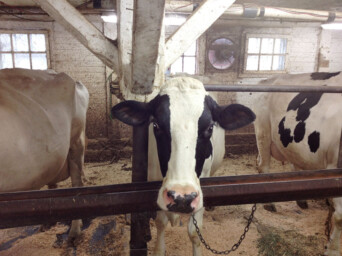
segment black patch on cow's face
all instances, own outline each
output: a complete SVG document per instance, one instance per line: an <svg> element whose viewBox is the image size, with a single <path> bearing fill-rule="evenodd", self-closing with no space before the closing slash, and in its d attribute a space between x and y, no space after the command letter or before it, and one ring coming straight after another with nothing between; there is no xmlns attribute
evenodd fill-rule
<svg viewBox="0 0 342 256"><path fill-rule="evenodd" d="M160 166L163 177L165 177L167 172L168 167L168 163L170 159L171 153L171 145L170 122L170 100L168 95L157 96L157 97L151 101L152 117L152 123L157 144L158 154Z"/></svg>
<svg viewBox="0 0 342 256"><path fill-rule="evenodd" d="M286 126L284 124L285 120L285 116L280 122L278 126L278 132L280 135L280 139L285 148L286 147L287 147L290 142L291 144L293 140L293 136L291 136L291 130L284 127Z"/></svg>
<svg viewBox="0 0 342 256"><path fill-rule="evenodd" d="M298 122L294 130L294 136L291 136L291 129L285 128L285 117L281 120L278 126L278 132L280 135L280 139L284 147L288 147L287 146L294 141L293 140L297 143L301 142L305 136L306 128L306 124L305 122L310 115L311 108L317 105L323 94L324 93L307 93L303 92L305 93L300 93L294 97L288 105L287 112L291 110L297 111L296 121ZM316 131L309 135L308 139L308 143L310 147L311 152L316 152L319 147L319 137L320 139L319 133Z"/></svg>
<svg viewBox="0 0 342 256"><path fill-rule="evenodd" d="M315 72L311 74L311 79L314 80L326 80L332 78L330 77L336 76L340 74L340 72L328 73L330 72Z"/></svg>
<svg viewBox="0 0 342 256"><path fill-rule="evenodd" d="M308 142L311 152L315 153L318 149L320 144L320 133L316 131L312 132L308 137Z"/></svg>
<svg viewBox="0 0 342 256"><path fill-rule="evenodd" d="M195 154L196 161L196 165L195 170L198 178L201 175L203 167L205 160L211 156L212 154L212 144L210 140L211 137L213 132L214 127L214 123L211 111L210 110L207 103L208 102L207 97L209 97L210 96L206 96L206 98L204 102L204 109L202 114L198 122L198 132L196 148L196 156Z"/></svg>

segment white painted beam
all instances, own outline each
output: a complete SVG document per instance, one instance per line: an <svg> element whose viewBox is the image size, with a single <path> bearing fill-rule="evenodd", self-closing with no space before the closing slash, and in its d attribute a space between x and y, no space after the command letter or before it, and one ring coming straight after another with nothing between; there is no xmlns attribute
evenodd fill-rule
<svg viewBox="0 0 342 256"><path fill-rule="evenodd" d="M130 89L132 86L132 54L133 20L134 0L117 0L116 5L117 9L118 25L118 42L119 54L120 68L119 73L121 74L120 79L120 90L122 94L125 99L133 99L130 95Z"/></svg>
<svg viewBox="0 0 342 256"><path fill-rule="evenodd" d="M314 22L318 21L323 22L327 22L332 13L335 17L334 22L342 22L342 12L336 11L328 11L308 9L301 9L278 7L264 6L260 6L250 1L250 3L240 4L232 4L223 14L224 17L239 16L249 18L253 18L246 15L246 8L251 9L255 17L266 18L275 18L289 20L300 20ZM166 4L165 11L171 13L192 13L195 3L192 1L181 1L167 0Z"/></svg>
<svg viewBox="0 0 342 256"><path fill-rule="evenodd" d="M59 23L106 65L113 69L117 71L119 67L118 56L118 51L114 44L109 40L93 25L81 14L69 3L65 0L34 0L38 5L54 19Z"/></svg>
<svg viewBox="0 0 342 256"><path fill-rule="evenodd" d="M165 68L169 67L176 60L208 29L236 0L205 0L201 4L193 13L182 26L179 27L175 32L167 41L165 47Z"/></svg>
<svg viewBox="0 0 342 256"><path fill-rule="evenodd" d="M132 62L133 66L132 73L132 92L139 94L148 94L152 92L155 79L161 80L158 76L163 75L165 68L163 68L162 72L156 72L157 67L159 60L159 54L164 46L164 42L162 40L163 24L165 5L165 0L135 0L134 12L133 39L133 47Z"/></svg>

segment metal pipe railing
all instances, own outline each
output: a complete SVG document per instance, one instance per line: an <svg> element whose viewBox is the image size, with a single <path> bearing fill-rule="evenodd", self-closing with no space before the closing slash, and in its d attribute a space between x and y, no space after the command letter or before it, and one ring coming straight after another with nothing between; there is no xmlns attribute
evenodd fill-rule
<svg viewBox="0 0 342 256"><path fill-rule="evenodd" d="M208 91L229 92L301 92L334 93L342 93L342 87L334 86L307 86L285 85L278 86L262 85L214 85L206 84L204 88Z"/></svg>
<svg viewBox="0 0 342 256"><path fill-rule="evenodd" d="M158 210L156 200L161 182L143 182L139 183L133 183L104 186L36 191L4 193L0 195L0 228L5 228L46 223L50 222L109 215ZM342 196L342 169L327 170L249 175L203 178L201 182L205 206L233 205L240 204L275 202L311 199Z"/></svg>

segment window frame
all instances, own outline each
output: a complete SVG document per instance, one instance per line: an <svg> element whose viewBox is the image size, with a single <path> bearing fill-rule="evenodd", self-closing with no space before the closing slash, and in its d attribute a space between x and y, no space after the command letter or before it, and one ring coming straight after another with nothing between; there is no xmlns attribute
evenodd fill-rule
<svg viewBox="0 0 342 256"><path fill-rule="evenodd" d="M261 75L265 75L282 74L287 73L288 69L288 53L289 49L290 41L289 35L283 34L266 34L262 33L258 34L252 33L247 33L245 34L243 57L243 64L241 68L242 74L247 76L254 75L254 76ZM286 49L285 53L280 54L274 53L274 44L272 53L266 53L264 54L260 52L261 46L260 44L259 53L255 54L249 54L248 51L248 46L249 38L260 38L261 40L264 38L272 38L273 40L278 39L286 39ZM283 56L284 56L284 70L260 70L260 56L272 56L272 62L271 66L272 68L273 60L273 56L276 56L274 55ZM247 66L247 59L249 55L257 55L258 57L258 70L246 70Z"/></svg>
<svg viewBox="0 0 342 256"><path fill-rule="evenodd" d="M192 75L197 75L199 72L198 64L199 50L199 43L197 39L194 43L196 47L195 51L195 55L185 55L185 53L188 49L178 58L177 59L174 63L172 63L168 69L170 75L185 74ZM186 58L189 57L194 58L195 62L195 67L194 74L190 74L185 72L184 69L184 59ZM180 58L181 58L182 66L182 72L175 73L171 73L171 66Z"/></svg>
<svg viewBox="0 0 342 256"><path fill-rule="evenodd" d="M46 53L47 69L51 69L50 57L49 36L49 32L46 30L6 30L0 29L0 34L10 34L11 47L11 51L1 51L0 49L0 54L5 53L10 53L12 58L13 67L11 68L18 68L16 67L15 66L15 61L14 54L18 53L22 53L29 54L30 68L32 71L32 54L39 53ZM26 34L28 37L28 51L14 51L12 36L14 34ZM32 51L29 36L31 34L43 34L45 37L45 51Z"/></svg>

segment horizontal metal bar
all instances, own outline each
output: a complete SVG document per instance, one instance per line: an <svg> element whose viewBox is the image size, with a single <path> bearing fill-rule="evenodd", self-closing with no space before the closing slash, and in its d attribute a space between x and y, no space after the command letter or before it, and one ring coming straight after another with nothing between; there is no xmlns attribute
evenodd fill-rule
<svg viewBox="0 0 342 256"><path fill-rule="evenodd" d="M277 85L273 86L263 85L240 85L242 84L236 85L214 85L206 84L204 88L208 91L233 92L311 92L338 93L342 93L342 87L338 86L316 86L284 85Z"/></svg>
<svg viewBox="0 0 342 256"><path fill-rule="evenodd" d="M135 182L131 183L97 186L58 189L26 191L14 192L0 193L0 201L7 201L31 199L50 198L87 195L96 194L112 193L136 191L142 191L159 189L161 186L161 181L152 181L148 182ZM330 169L326 170L302 171L295 172L273 173L269 173L246 175L231 176L209 177L200 179L201 187L223 185L258 183L266 183L270 181L281 181L304 180L317 179L338 178L342 177L342 169Z"/></svg>
<svg viewBox="0 0 342 256"><path fill-rule="evenodd" d="M5 228L28 225L41 224L50 222L109 215L158 210L156 199L158 194L159 182L144 182L136 186L137 190L131 190L133 183L91 188L79 188L63 189L64 193L53 190L1 194L0 211L0 228ZM342 169L334 170L310 171L290 173L277 173L257 175L234 176L207 178L201 180L205 206L233 205L237 204L260 203L322 198L342 196ZM18 199L15 194L27 199ZM15 197L18 200L10 200Z"/></svg>

